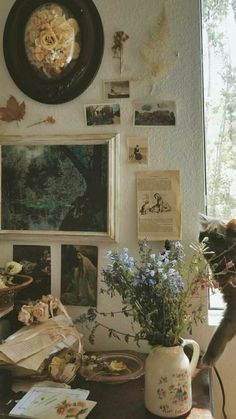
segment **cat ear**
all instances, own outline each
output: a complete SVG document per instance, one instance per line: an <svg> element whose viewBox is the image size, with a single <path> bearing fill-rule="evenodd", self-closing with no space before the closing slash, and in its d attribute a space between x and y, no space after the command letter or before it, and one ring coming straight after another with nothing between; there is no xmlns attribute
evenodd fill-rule
<svg viewBox="0 0 236 419"><path fill-rule="evenodd" d="M199 213L199 220L201 225L204 230L207 229L208 225L214 220L215 220L214 218L201 213Z"/></svg>
<svg viewBox="0 0 236 419"><path fill-rule="evenodd" d="M226 233L225 232L226 224L222 221L213 217L200 213L199 216L200 223L203 231L216 231L222 234Z"/></svg>

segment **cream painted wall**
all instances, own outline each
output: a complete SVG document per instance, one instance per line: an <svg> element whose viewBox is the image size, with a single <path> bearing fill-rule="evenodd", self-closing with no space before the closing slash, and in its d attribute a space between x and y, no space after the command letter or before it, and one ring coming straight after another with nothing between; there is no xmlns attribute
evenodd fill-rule
<svg viewBox="0 0 236 419"><path fill-rule="evenodd" d="M129 34L130 38L125 45L124 70L121 78L129 78L143 73L145 69L139 53L140 48L148 37L153 26L156 23L164 3L170 27L170 35L168 51L178 52L178 58L175 64L164 77L157 78L154 92L150 95L152 84L148 81L131 82L131 100L120 100L122 124L113 130L121 134L120 181L120 207L119 211L120 231L120 247L128 247L133 252L137 252L135 172L141 170L180 169L181 175L181 185L183 232L183 242L187 245L198 238L198 212L204 210L203 130L202 123L202 103L199 0L94 0L103 21L105 36L105 49L102 64L95 79L88 89L79 97L68 103L60 105L44 105L32 100L21 92L13 82L7 71L1 48L0 59L0 78L1 82L0 105L4 106L9 95L13 95L20 101L24 100L26 104L26 115L24 120L18 124L14 122L10 123L0 122L0 135L38 135L44 138L50 135L63 134L96 133L110 132L112 128L106 127L89 128L85 126L83 105L87 103L98 103L104 101L102 80L120 78L118 62L112 58L111 49L114 31L121 30ZM173 127L132 127L132 100L175 100L177 107L177 125ZM150 143L150 163L148 167L130 166L127 161L126 137L131 135L148 135ZM50 244L52 253L52 270L53 294L60 295L60 243L56 240L49 243L45 240L36 239L26 244ZM127 348L126 344L111 340L102 332L97 332L96 349ZM99 272L106 263L105 255L108 249L118 245L110 243L103 243L98 240L88 240L87 244L97 244L99 249ZM0 236L1 246L0 263L3 264L12 257L12 241ZM98 295L98 309L108 311L119 306L119 298L110 299L102 295ZM13 0L1 0L0 5L0 30L3 31L7 14L14 2ZM209 338L209 327L203 326L194 331L194 337L204 348ZM44 118L52 114L57 122L53 125L39 125L33 128L26 128L29 124ZM117 329L128 330L129 326L124 318L115 319ZM76 316L83 312L78 306L69 308L71 315ZM13 243L22 244L21 237ZM128 349L136 349L135 345L130 344Z"/></svg>

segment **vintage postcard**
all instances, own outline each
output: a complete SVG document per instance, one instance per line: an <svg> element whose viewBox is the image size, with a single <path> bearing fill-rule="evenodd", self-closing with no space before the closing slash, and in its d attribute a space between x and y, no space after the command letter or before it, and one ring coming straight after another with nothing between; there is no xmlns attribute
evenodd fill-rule
<svg viewBox="0 0 236 419"><path fill-rule="evenodd" d="M62 245L61 250L61 302L67 305L90 306L96 306L97 302L97 285L98 263L98 249L96 246L78 245Z"/></svg>
<svg viewBox="0 0 236 419"><path fill-rule="evenodd" d="M127 137L128 157L128 158L129 163L136 164L148 164L149 154L149 146L148 137L142 137L136 136L138 137Z"/></svg>
<svg viewBox="0 0 236 419"><path fill-rule="evenodd" d="M129 98L130 96L130 85L129 80L106 80L108 81L104 81L104 98L107 99L116 99Z"/></svg>
<svg viewBox="0 0 236 419"><path fill-rule="evenodd" d="M151 241L154 240L177 240L181 239L181 217L180 194L180 175L178 170L169 170L165 171L145 172L137 172L137 208L138 230L138 239L142 239L146 238Z"/></svg>
<svg viewBox="0 0 236 419"><path fill-rule="evenodd" d="M111 125L116 125L120 124L120 105L117 103L106 103L102 104L93 104L85 105L85 117L87 126Z"/></svg>
<svg viewBox="0 0 236 419"><path fill-rule="evenodd" d="M17 293L17 298L22 300L33 299L33 300L40 299L43 295L47 295L51 293L51 250L49 246L33 245L13 245L13 260L23 265L21 273L33 277L33 282L29 286L22 290Z"/></svg>
<svg viewBox="0 0 236 419"><path fill-rule="evenodd" d="M176 125L176 106L174 101L164 101L160 102L137 102L133 104L134 114L134 126L160 126L162 125L167 126Z"/></svg>

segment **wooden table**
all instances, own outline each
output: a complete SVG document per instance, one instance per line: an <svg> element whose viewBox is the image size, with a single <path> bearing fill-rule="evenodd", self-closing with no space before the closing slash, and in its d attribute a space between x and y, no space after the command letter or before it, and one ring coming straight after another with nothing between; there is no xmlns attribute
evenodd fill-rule
<svg viewBox="0 0 236 419"><path fill-rule="evenodd" d="M144 402L144 377L121 384L112 385L93 382L87 382L80 377L78 381L78 386L82 388L86 388L90 390L89 399L97 401L97 405L96 406L89 415L89 419L158 419L158 416L152 414L145 409ZM210 411L209 392L208 374L207 370L196 370L195 376L193 380L193 406L190 413L180 417L182 418L195 419L212 419L213 417Z"/></svg>
<svg viewBox="0 0 236 419"><path fill-rule="evenodd" d="M150 413L145 409L144 402L144 377L120 384L113 385L95 382L90 382L79 376L73 386L91 390L90 391L89 398L91 400L97 401L97 404L88 417L88 419L158 419L159 417ZM199 370L197 369L192 383L193 393L193 407L189 413L180 418L197 419L212 419L213 417L210 411L209 393L208 372L207 370ZM8 418L7 412L9 412L14 405L7 405L2 402L0 405L0 417Z"/></svg>

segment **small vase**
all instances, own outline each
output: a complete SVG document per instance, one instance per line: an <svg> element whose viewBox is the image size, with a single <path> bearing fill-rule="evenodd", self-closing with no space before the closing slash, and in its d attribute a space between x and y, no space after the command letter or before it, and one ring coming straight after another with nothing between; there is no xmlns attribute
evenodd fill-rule
<svg viewBox="0 0 236 419"><path fill-rule="evenodd" d="M192 397L191 378L198 361L200 353L200 346L193 340L187 339L182 341L182 345L170 347L157 346L153 348L146 359L145 366L145 406L150 412L161 417L175 418L186 413L191 409L192 403ZM190 362L183 349L187 345L193 346L193 354Z"/></svg>

